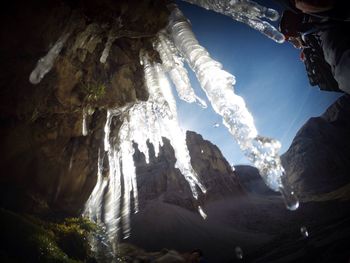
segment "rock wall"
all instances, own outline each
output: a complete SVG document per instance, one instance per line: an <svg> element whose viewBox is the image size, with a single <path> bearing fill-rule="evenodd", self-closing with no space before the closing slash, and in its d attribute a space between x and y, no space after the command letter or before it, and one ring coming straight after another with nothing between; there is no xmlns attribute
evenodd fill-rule
<svg viewBox="0 0 350 263"><path fill-rule="evenodd" d="M350 153L350 142L349 138L350 132L350 95L344 95L337 100L334 104L330 106L322 116L309 119L298 132L288 150L282 157L282 161L288 175L288 179L295 189L299 196L303 198L332 191L346 184L350 183L350 175L349 177L350 165L349 161Z"/></svg>
<svg viewBox="0 0 350 263"><path fill-rule="evenodd" d="M160 148L159 156L155 158L153 146L149 144L150 154L150 161L147 165L143 154L136 150L134 157L136 167L138 190L140 206L144 206L149 201L156 200L176 205L191 210L197 210L198 204L202 205L215 200L219 200L231 196L237 196L243 194L242 189L235 174L217 146L208 141L203 139L202 136L194 132L187 131L186 135L186 139L191 158L191 163L199 178L206 188L208 192L204 195L200 193L198 202L193 197L189 185L179 170L175 166L176 159L174 153L174 151L168 139L163 139L165 145Z"/></svg>
<svg viewBox="0 0 350 263"><path fill-rule="evenodd" d="M240 184L241 184L243 189L247 192L251 194L264 195L280 195L280 193L272 190L266 185L261 176L259 173L259 170L255 167L247 165L236 165L234 166L235 170L235 174L238 176Z"/></svg>
<svg viewBox="0 0 350 263"><path fill-rule="evenodd" d="M348 160L350 156L350 143L349 139L350 129L350 95L344 95L334 103L319 117L310 118L299 130L287 152L282 155L281 159L287 175L287 179L299 197L301 201L318 200L330 200L333 198L349 198L343 194L349 187L350 179L349 174L350 168L350 164ZM251 193L266 195L277 194L267 188L255 167L244 165L237 165L235 171L244 189ZM339 193L330 194L331 192L340 190Z"/></svg>
<svg viewBox="0 0 350 263"><path fill-rule="evenodd" d="M55 1L12 1L1 7L0 30L1 37L0 52L1 57L0 102L0 117L1 121L0 136L1 156L0 161L1 205L22 210L44 210L49 207L65 213L78 214L96 182L97 155L103 139L103 129L107 108L124 106L137 100L146 100L148 95L143 82L143 71L139 61L139 53L141 49L152 51L151 38L166 25L168 14L165 1L160 0L130 1L123 0L119 1L110 0L96 1L89 0L71 1ZM29 76L40 58L44 56L64 32L70 32L70 36L58 56L51 71L36 85L29 83ZM116 36L105 64L101 63L100 58L109 35ZM84 110L88 113L86 118L88 131L87 137L82 135L83 115Z"/></svg>

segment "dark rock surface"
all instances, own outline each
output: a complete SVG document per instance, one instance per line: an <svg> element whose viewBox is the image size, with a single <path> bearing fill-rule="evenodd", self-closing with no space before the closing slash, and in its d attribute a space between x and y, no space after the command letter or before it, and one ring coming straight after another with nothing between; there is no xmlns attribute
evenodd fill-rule
<svg viewBox="0 0 350 263"><path fill-rule="evenodd" d="M242 188L239 182L239 179L228 162L224 157L218 147L209 141L203 139L203 137L195 132L187 131L186 137L187 143L191 158L191 163L194 169L198 174L201 181L207 189L207 193L203 196L204 200L211 201L230 196L243 194Z"/></svg>
<svg viewBox="0 0 350 263"><path fill-rule="evenodd" d="M288 175L288 179L293 186L300 197L304 198L333 191L340 187L350 183L350 178L349 174L350 168L350 142L349 138L350 134L350 95L344 95L333 104L327 110L322 116L309 119L296 135L289 149L282 157L282 161Z"/></svg>
<svg viewBox="0 0 350 263"><path fill-rule="evenodd" d="M278 191L277 193L268 188L262 179L257 168L247 165L236 165L235 167L234 165L235 173L239 179L239 181L245 191L246 191L253 194L266 195L279 195Z"/></svg>
<svg viewBox="0 0 350 263"><path fill-rule="evenodd" d="M2 5L0 19L0 54L1 60L0 95L0 145L1 149L0 168L2 172L0 179L2 205L19 210L38 210L50 208L69 214L78 214L91 192L96 181L96 168L98 150L102 144L106 109L112 107L120 107L138 100L146 100L148 95L143 82L143 71L139 61L139 50L143 49L152 51L151 39L167 22L168 12L166 8L166 1L158 0L132 1L115 1L111 0L95 1L86 0L78 1L22 1L16 0ZM39 59L45 55L63 33L71 30L71 34L50 71L37 86L30 83L29 78ZM109 32L113 28L117 37L113 44L106 64L99 63ZM88 110L87 122L89 131L87 136L82 136L83 108Z"/></svg>
<svg viewBox="0 0 350 263"><path fill-rule="evenodd" d="M283 158L287 170L298 192L301 202L299 209L293 212L286 209L279 194L271 191L265 186L256 169L250 166L238 165L233 172L216 147L191 131L187 133L187 142L191 154L193 166L209 189L217 189L208 195L207 202L200 203L208 216L204 221L193 208L197 203L189 202L185 204L183 200L190 200L189 189L181 175L174 173L173 163L175 162L171 147L166 143L166 149L162 150L168 157L161 162L156 171L167 170L162 180L152 167L148 167L148 175L145 169L142 177L153 176L150 181L144 178L143 185L153 182L163 182L161 187L155 187L164 195L176 191L171 200L150 197L138 214L131 216L132 234L126 241L150 251L159 250L165 247L184 252L188 252L195 248L201 248L208 262L238 262L233 250L237 245L242 248L245 262L347 262L350 257L348 246L350 239L349 217L350 205L348 166L347 158L349 154L348 138L350 133L349 128L349 96L344 96L335 103L320 117L310 119L299 131L291 147ZM166 187L166 174L170 174L175 187L170 190ZM305 226L309 233L309 237L303 236L299 230ZM224 180L233 179L232 186L226 188ZM173 160L171 164L163 165L167 160ZM221 178L220 173L227 174ZM211 178L216 173L216 178Z"/></svg>
<svg viewBox="0 0 350 263"><path fill-rule="evenodd" d="M160 148L159 156L155 158L153 146L149 144L150 154L150 161L147 165L143 154L136 150L134 157L136 167L139 201L142 206L146 201L156 200L175 205L191 210L197 210L197 205L224 198L230 196L237 196L243 194L242 189L235 174L217 146L208 141L203 139L202 136L194 132L188 131L186 137L188 147L191 157L191 162L194 169L197 173L200 180L207 190L205 195L201 194L198 201L194 200L189 185L179 170L174 167L176 160L173 149L168 139L163 139L165 145Z"/></svg>

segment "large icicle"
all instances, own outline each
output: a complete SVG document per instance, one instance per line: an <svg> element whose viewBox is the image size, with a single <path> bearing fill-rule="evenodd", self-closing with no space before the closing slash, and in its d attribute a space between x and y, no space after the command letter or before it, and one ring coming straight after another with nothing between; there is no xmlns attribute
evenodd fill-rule
<svg viewBox="0 0 350 263"><path fill-rule="evenodd" d="M297 209L298 205L298 201L293 193L288 186L282 184L282 179L284 172L278 153L280 146L279 142L269 138L259 136L255 127L252 116L248 110L242 97L236 95L233 90L233 86L235 83L235 77L222 69L222 65L218 62L212 59L207 51L200 45L195 37L187 20L179 9L174 4L168 28L176 46L181 52L191 67L194 71L214 110L223 117L223 122L227 127L247 157L259 170L265 182L272 190L281 192L285 199L287 207L291 210Z"/></svg>
<svg viewBox="0 0 350 263"><path fill-rule="evenodd" d="M169 72L169 75L176 88L179 98L189 103L197 102L201 107L205 108L207 107L206 102L197 96L196 95L191 85L188 75L188 73L181 58L178 54L178 52L174 44L164 33L160 33L157 40L154 45L160 56L162 60L162 64L165 70Z"/></svg>
<svg viewBox="0 0 350 263"><path fill-rule="evenodd" d="M262 6L253 1L247 0L183 0L185 1L222 14L229 16L237 21L244 23L266 35L268 37L279 43L284 43L284 36L273 26L269 23L260 19L266 18L270 20L275 21L279 18L278 12L273 9Z"/></svg>
<svg viewBox="0 0 350 263"><path fill-rule="evenodd" d="M53 46L45 56L39 59L35 68L31 73L29 79L29 81L33 84L38 84L43 78L52 68L57 57L61 51L65 43L71 34L71 32L66 32L62 34L62 35L56 42Z"/></svg>
<svg viewBox="0 0 350 263"><path fill-rule="evenodd" d="M103 51L100 58L100 62L103 64L105 64L109 55L110 51L114 41L116 40L118 35L117 34L117 30L114 28L113 28L109 31L108 36L108 38Z"/></svg>
<svg viewBox="0 0 350 263"><path fill-rule="evenodd" d="M144 57L144 64L146 77L146 81L148 84L147 77L146 68L149 67L151 68L149 77L151 78L155 76L158 81L153 87L148 86L150 90L154 90L155 98L163 100L159 105L163 105L156 113L158 116L158 121L161 125L161 135L169 139L172 146L175 152L175 156L177 160L175 165L181 172L190 185L193 195L196 199L198 197L197 186L205 193L205 189L197 179L197 175L191 165L189 153L186 143L185 135L179 126L177 114L176 103L171 91L170 85L161 67L156 64L152 66Z"/></svg>

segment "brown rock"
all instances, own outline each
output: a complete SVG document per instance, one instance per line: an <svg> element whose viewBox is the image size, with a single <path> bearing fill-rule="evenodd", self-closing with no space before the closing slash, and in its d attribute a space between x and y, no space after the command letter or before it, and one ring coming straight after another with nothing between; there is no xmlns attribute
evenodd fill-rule
<svg viewBox="0 0 350 263"><path fill-rule="evenodd" d="M77 69L67 58L63 57L58 57L55 67L57 75L57 87L56 96L58 100L61 104L65 106L69 106L73 105L77 106L82 105L78 98L77 94L72 94L75 87L82 78L82 71Z"/></svg>
<svg viewBox="0 0 350 263"><path fill-rule="evenodd" d="M45 2L29 1L13 1L1 9L0 28L1 79L0 116L1 120L0 139L1 152L0 167L2 171L0 192L2 198L3 189L22 189L18 191L6 190L6 202L0 204L9 207L18 207L19 195L32 196L48 204L49 209L57 209L61 212L79 214L92 190L96 180L97 154L103 143L103 129L107 108L120 106L140 100L146 100L148 96L144 83L142 67L139 63L139 52L141 48L152 49L152 37L166 25L168 14L165 1L156 0L140 1L115 1L111 0L95 1L62 1L54 0ZM72 32L51 69L37 86L29 83L29 75L36 65L38 60L45 55L61 35L68 30ZM117 38L112 47L106 65L99 62L110 29L115 26L117 20L121 22ZM89 132L86 137L82 136L82 109L92 109L96 112L87 118ZM21 210L34 210L35 202L30 205L22 205Z"/></svg>

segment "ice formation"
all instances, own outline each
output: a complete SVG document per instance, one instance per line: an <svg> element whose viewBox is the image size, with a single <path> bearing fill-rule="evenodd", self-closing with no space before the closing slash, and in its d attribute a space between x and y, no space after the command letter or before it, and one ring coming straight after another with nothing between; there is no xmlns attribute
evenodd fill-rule
<svg viewBox="0 0 350 263"><path fill-rule="evenodd" d="M103 64L105 64L109 55L110 51L111 48L113 43L116 39L117 38L117 34L116 29L115 31L114 28L109 31L107 42L106 41L104 49L100 58L100 62Z"/></svg>
<svg viewBox="0 0 350 263"><path fill-rule="evenodd" d="M84 107L82 117L82 135L85 136L88 134L87 121L87 111Z"/></svg>
<svg viewBox="0 0 350 263"><path fill-rule="evenodd" d="M180 57L176 48L171 40L164 33L160 33L157 40L154 45L155 48L158 52L162 60L162 64L164 69L169 72L169 75L176 88L179 98L189 103L197 102L201 107L206 108L207 106L206 102L197 96L196 95L192 87L189 79L188 74L181 57Z"/></svg>
<svg viewBox="0 0 350 263"><path fill-rule="evenodd" d="M95 188L86 206L86 211L89 217L99 223L104 210L105 212L103 221L106 227L111 241L116 238L119 228L122 228L124 238L128 237L130 233L130 217L132 204L134 204L134 212L138 212L138 201L135 166L133 160L134 148L133 143L137 144L139 149L145 156L146 162L149 162L149 156L147 140L154 145L155 155L158 156L159 151L159 147L163 144L162 137L168 138L175 152L176 162L175 166L179 169L189 184L194 198L198 198L198 189L205 193L205 188L199 181L196 173L191 165L190 158L186 143L185 135L179 125L177 115L176 103L172 93L170 84L160 64L150 62L146 55L142 55L141 59L144 67L146 84L150 94L147 102L139 102L129 107L119 110L109 110L107 114L107 121L105 127L105 150L108 155L108 159L110 170L108 177L102 179L101 162L99 158L99 165L98 180ZM111 128L113 120L116 116L122 124L117 138L111 137ZM207 217L200 207L198 210L203 217ZM107 200L104 203L104 194Z"/></svg>
<svg viewBox="0 0 350 263"><path fill-rule="evenodd" d="M65 43L71 34L71 32L66 32L62 34L62 35L56 42L45 56L39 59L35 68L31 73L29 79L29 81L33 84L38 84L43 78L52 68L57 57L61 51Z"/></svg>
<svg viewBox="0 0 350 263"><path fill-rule="evenodd" d="M214 11L231 17L237 21L244 23L256 30L257 30L273 40L279 43L283 43L285 39L284 38L283 34L278 31L274 26L267 22L261 19L268 19L272 21L276 21L279 17L279 15L277 11L273 9L262 6L253 1L247 0L184 0L185 1L197 5L206 9Z"/></svg>
<svg viewBox="0 0 350 263"><path fill-rule="evenodd" d="M222 65L218 62L212 59L206 49L200 46L192 31L189 23L180 10L175 5L171 5L172 11L168 28L176 46L195 73L199 82L214 110L223 117L223 122L235 139L246 156L259 170L265 182L272 190L281 192L284 197L288 209L295 210L298 206L298 201L295 196L288 186L284 187L282 180L284 172L278 153L281 146L278 141L258 135L252 116L247 109L243 98L235 94L233 88L235 81L234 76L222 69Z"/></svg>
<svg viewBox="0 0 350 263"><path fill-rule="evenodd" d="M179 98L189 103L196 102L206 108L206 102L197 97L190 83L187 70L184 65L185 60L195 73L200 84L213 108L223 119L223 123L229 130L246 156L259 170L266 184L273 190L281 192L285 200L287 208L294 211L298 206L298 201L293 192L283 181L284 171L278 153L281 145L278 141L258 135L252 116L247 109L243 98L234 93L235 77L222 69L222 65L211 58L208 52L198 43L187 20L175 5L169 5L172 11L167 29L159 33L154 43L154 47L159 53L162 64L151 61L145 52L141 52L140 61L144 69L145 81L149 94L149 99L145 102L140 101L120 109L108 109L105 127L104 150L99 152L97 183L86 205L86 214L95 221L105 226L110 242L115 244L119 237L119 229L122 229L122 237L127 238L130 234L130 214L138 211L138 198L136 172L133 158L135 142L140 151L144 154L146 162L150 161L147 142L153 144L156 157L163 143L163 137L168 138L175 152L176 162L175 166L179 169L189 184L194 198L198 199L198 191L206 192L192 167L184 133L179 126L175 99L167 76L172 80ZM273 20L277 18L277 14L250 1L231 1L224 4L218 1L206 1L188 1L233 16L238 20L246 19L259 22L261 18L269 18ZM101 63L105 62L114 39L111 32L101 58ZM109 174L104 176L103 169L103 162L108 159ZM205 220L207 216L199 205L198 212ZM115 126L120 127L117 135L112 132ZM241 17L237 18L240 13Z"/></svg>

